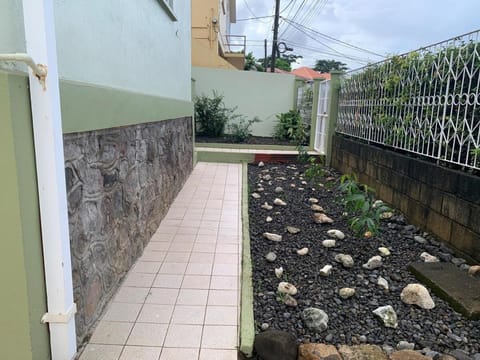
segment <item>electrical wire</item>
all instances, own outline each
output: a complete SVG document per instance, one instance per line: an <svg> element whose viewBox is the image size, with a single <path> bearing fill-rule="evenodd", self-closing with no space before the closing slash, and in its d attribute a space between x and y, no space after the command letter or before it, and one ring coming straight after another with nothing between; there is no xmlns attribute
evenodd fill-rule
<svg viewBox="0 0 480 360"><path fill-rule="evenodd" d="M241 21L258 20L258 19L271 18L275 16L273 15L266 15L268 16L263 16L255 17L240 19L236 19L236 22Z"/></svg>
<svg viewBox="0 0 480 360"><path fill-rule="evenodd" d="M280 13L284 12L285 10L289 8L289 6L296 0L290 0L290 1L284 8L280 10Z"/></svg>
<svg viewBox="0 0 480 360"><path fill-rule="evenodd" d="M292 20L296 19L299 14L305 5L306 4L306 0L303 0L299 7L298 6L297 10L292 18ZM289 23L287 23L287 27L280 33L280 37L283 37L285 33L289 28L291 24Z"/></svg>
<svg viewBox="0 0 480 360"><path fill-rule="evenodd" d="M247 1L248 0L243 0L246 7L252 16L254 18L258 18L256 19L261 18L257 16L250 7ZM266 24L270 22L266 22L259 20L257 21L259 21Z"/></svg>

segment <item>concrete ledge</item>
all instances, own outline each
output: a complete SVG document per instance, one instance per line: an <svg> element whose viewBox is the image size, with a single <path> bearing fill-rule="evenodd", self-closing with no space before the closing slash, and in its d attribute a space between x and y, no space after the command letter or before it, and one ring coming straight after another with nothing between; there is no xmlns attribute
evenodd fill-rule
<svg viewBox="0 0 480 360"><path fill-rule="evenodd" d="M247 163L243 161L242 168L242 233L243 237L242 242L242 267L241 286L240 331L240 351L248 357L252 357L255 332L254 327L253 297L252 274L252 270L250 246L248 207L248 170Z"/></svg>
<svg viewBox="0 0 480 360"><path fill-rule="evenodd" d="M442 263L414 263L409 266L409 270L421 281L428 285L436 295L448 301L455 310L461 313L470 319L480 319L480 280L474 278L458 268L454 264L448 263Z"/></svg>

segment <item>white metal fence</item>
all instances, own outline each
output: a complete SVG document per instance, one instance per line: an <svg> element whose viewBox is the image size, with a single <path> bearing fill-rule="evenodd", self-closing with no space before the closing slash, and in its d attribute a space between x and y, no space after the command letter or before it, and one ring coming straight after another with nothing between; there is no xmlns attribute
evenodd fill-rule
<svg viewBox="0 0 480 360"><path fill-rule="evenodd" d="M338 118L336 131L351 136L470 168L480 169L480 57L479 30L446 41L377 63L349 73L343 78L340 93Z"/></svg>
<svg viewBox="0 0 480 360"><path fill-rule="evenodd" d="M314 149L318 152L324 154L326 153L326 141L328 121L329 103L330 84L330 80L324 80L319 85L319 94L318 99L317 118L316 123L315 136Z"/></svg>

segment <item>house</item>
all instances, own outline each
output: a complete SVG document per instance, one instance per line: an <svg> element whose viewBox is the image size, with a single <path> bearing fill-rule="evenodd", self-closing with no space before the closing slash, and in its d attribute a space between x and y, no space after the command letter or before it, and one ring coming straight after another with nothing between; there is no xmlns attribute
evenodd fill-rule
<svg viewBox="0 0 480 360"><path fill-rule="evenodd" d="M193 167L193 105L191 101L191 24L190 2L168 0L141 0L119 4L112 0L96 2L37 0L11 0L0 5L0 161L2 168L0 199L0 278L3 288L0 303L3 310L0 316L0 358L21 360L46 359L61 360L72 359L81 343L89 336L96 321L130 267L137 258L188 176Z"/></svg>
<svg viewBox="0 0 480 360"><path fill-rule="evenodd" d="M303 66L292 71L292 73L306 81L312 81L316 79L330 80L331 78L330 74L328 73L322 73L318 72L311 68L304 66Z"/></svg>
<svg viewBox="0 0 480 360"><path fill-rule="evenodd" d="M236 22L236 0L191 0L192 8L192 66L243 70L245 61L245 54L246 40L245 36L231 34L231 24Z"/></svg>

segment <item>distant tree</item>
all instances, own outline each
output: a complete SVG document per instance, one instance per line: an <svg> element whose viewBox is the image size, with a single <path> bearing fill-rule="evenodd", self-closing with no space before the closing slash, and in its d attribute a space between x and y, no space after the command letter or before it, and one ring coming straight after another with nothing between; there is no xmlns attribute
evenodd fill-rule
<svg viewBox="0 0 480 360"><path fill-rule="evenodd" d="M291 65L291 64L296 62L299 58L300 59L304 57L300 55L291 54L287 55L281 55L281 57L277 58L276 61L275 67L282 70L290 72L292 70ZM271 68L271 56L267 56L267 67ZM264 63L264 59L259 59L259 60L262 64Z"/></svg>
<svg viewBox="0 0 480 360"><path fill-rule="evenodd" d="M334 60L330 60L320 59L322 60L317 60L315 65L314 70L324 73L328 73L334 70L339 71L346 71L348 68L346 64L342 62Z"/></svg>
<svg viewBox="0 0 480 360"><path fill-rule="evenodd" d="M252 52L249 52L245 57L245 61L244 70L249 71L264 71L264 69L263 67L254 56Z"/></svg>

